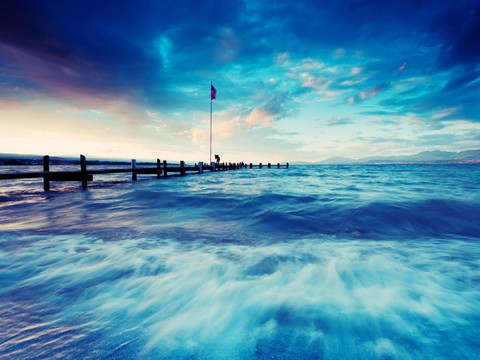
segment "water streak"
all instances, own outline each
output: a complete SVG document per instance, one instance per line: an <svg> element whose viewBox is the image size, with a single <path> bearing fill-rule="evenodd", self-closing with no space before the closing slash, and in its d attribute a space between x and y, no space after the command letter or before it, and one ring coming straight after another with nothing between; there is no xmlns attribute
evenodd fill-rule
<svg viewBox="0 0 480 360"><path fill-rule="evenodd" d="M55 357L91 359L228 359L283 359L471 359L479 355L480 343L480 190L477 184L480 167L469 166L315 166L276 170L248 170L161 180L124 181L121 177L101 182L85 191L56 184L49 194L18 185L0 193L0 359L45 359Z"/></svg>

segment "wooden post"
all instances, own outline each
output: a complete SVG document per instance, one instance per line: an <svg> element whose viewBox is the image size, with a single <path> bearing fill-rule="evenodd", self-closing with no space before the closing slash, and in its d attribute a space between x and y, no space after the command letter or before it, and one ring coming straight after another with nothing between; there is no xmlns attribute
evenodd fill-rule
<svg viewBox="0 0 480 360"><path fill-rule="evenodd" d="M215 162L211 162L211 166L210 171L213 172L215 171Z"/></svg>
<svg viewBox="0 0 480 360"><path fill-rule="evenodd" d="M135 181L137 180L137 174L135 170L136 168L136 159L132 159L131 161L132 175L132 180Z"/></svg>
<svg viewBox="0 0 480 360"><path fill-rule="evenodd" d="M198 165L198 170L199 174L203 174L203 162L199 162Z"/></svg>
<svg viewBox="0 0 480 360"><path fill-rule="evenodd" d="M87 176L86 159L84 155L80 155L80 159L81 175L82 188L87 188L88 182Z"/></svg>
<svg viewBox="0 0 480 360"><path fill-rule="evenodd" d="M251 169L253 168L253 164L251 162L249 165L250 170Z"/></svg>
<svg viewBox="0 0 480 360"><path fill-rule="evenodd" d="M271 167L271 163L268 163L267 167L270 169Z"/></svg>
<svg viewBox="0 0 480 360"><path fill-rule="evenodd" d="M157 178L158 180L161 176L161 170L160 163L161 165L160 159L157 158Z"/></svg>
<svg viewBox="0 0 480 360"><path fill-rule="evenodd" d="M163 162L163 173L164 175L162 176L167 177L167 162L165 159Z"/></svg>
<svg viewBox="0 0 480 360"><path fill-rule="evenodd" d="M289 163L287 161L286 166L287 170L289 167Z"/></svg>
<svg viewBox="0 0 480 360"><path fill-rule="evenodd" d="M180 174L181 176L185 176L185 164L183 160L181 161L180 162Z"/></svg>
<svg viewBox="0 0 480 360"><path fill-rule="evenodd" d="M277 163L277 167L279 170L280 166L280 163Z"/></svg>
<svg viewBox="0 0 480 360"><path fill-rule="evenodd" d="M44 174L43 178L44 186L44 190L47 191L50 189L50 185L49 174ZM49 156L47 155L43 157L43 171L45 172L49 172Z"/></svg>
<svg viewBox="0 0 480 360"><path fill-rule="evenodd" d="M262 163L259 163L259 169L262 169Z"/></svg>

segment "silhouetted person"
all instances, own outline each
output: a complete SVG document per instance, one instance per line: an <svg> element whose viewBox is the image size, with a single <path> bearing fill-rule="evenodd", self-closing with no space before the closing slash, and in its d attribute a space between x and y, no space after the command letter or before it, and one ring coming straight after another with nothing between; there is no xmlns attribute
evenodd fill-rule
<svg viewBox="0 0 480 360"><path fill-rule="evenodd" d="M219 167L220 161L220 157L217 153L215 156L216 163Z"/></svg>

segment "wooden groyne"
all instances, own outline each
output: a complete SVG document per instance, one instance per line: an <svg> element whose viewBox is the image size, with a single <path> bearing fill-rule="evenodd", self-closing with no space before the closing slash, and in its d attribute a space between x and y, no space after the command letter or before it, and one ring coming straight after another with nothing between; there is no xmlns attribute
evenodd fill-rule
<svg viewBox="0 0 480 360"><path fill-rule="evenodd" d="M93 175L106 174L131 173L131 177L133 181L137 180L138 175L148 174L155 175L158 179L173 175L174 176L184 176L188 173L201 174L205 171L212 171L210 172L241 169L246 168L257 168L262 169L263 167L272 168L289 168L289 163L282 165L280 163L274 164L269 163L265 164L242 163L217 163L205 164L201 162L192 166L187 166L184 161L180 161L179 165L169 164L164 160L162 163L158 158L155 167L138 167L135 159L131 160L131 168L93 169L87 168L87 161L85 155L80 155L80 171L50 171L50 157L47 155L43 157L43 171L37 172L14 173L0 174L0 180L30 179L37 178L43 178L43 186L45 191L49 191L51 182L60 181L76 181L81 182L82 188L87 188L89 182L93 181Z"/></svg>

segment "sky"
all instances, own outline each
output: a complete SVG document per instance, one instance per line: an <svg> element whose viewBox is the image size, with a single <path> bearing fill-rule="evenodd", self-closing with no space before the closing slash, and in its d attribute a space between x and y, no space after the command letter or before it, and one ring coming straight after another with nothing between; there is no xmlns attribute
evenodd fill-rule
<svg viewBox="0 0 480 360"><path fill-rule="evenodd" d="M221 1L87 0L1 0L0 5L0 153L67 155L84 154L91 158L160 159L209 162L210 102L210 82L218 91L212 103L213 154L220 154L222 161L249 162L319 161L331 157L351 157L408 155L431 150L460 151L480 148L480 0L344 0L340 1L318 0L272 1L236 0Z"/></svg>

